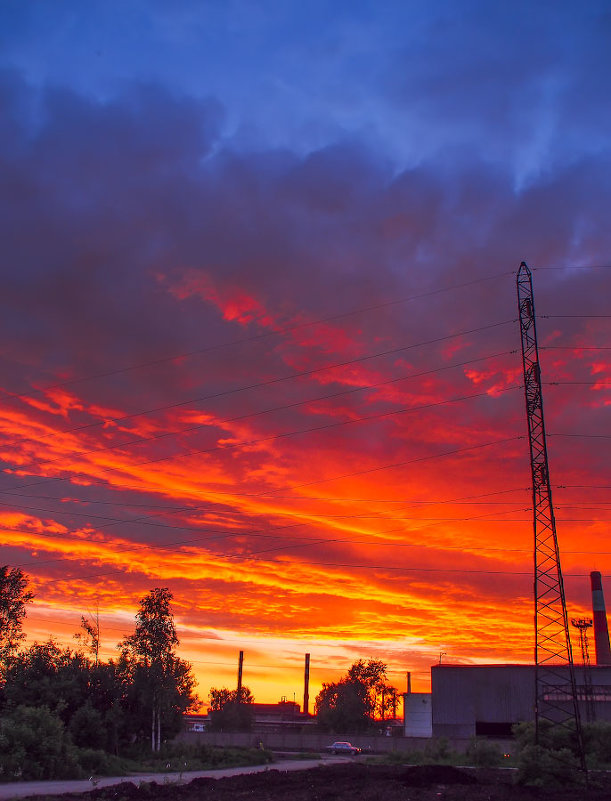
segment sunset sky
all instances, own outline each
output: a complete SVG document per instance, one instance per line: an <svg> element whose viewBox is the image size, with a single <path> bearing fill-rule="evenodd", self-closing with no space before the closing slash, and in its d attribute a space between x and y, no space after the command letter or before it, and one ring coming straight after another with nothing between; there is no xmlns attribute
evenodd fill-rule
<svg viewBox="0 0 611 801"><path fill-rule="evenodd" d="M426 691L433 662L489 663L533 660L532 537L529 464L515 281L522 259L533 269L550 463L569 616L590 616L589 571L599 569L611 604L610 490L611 328L611 16L607 2L332 1L256 0L0 0L0 171L2 266L0 301L0 562L26 571L36 595L27 617L28 643L50 636L73 646L81 615L99 613L104 658L114 657L118 640L132 629L140 597L159 585L172 590L182 656L192 662L204 701L211 686L235 686L239 650L245 651L244 680L259 701L302 700L304 653L311 653L311 701L324 681L334 681L358 658L381 658L400 691L410 670L415 690Z"/></svg>

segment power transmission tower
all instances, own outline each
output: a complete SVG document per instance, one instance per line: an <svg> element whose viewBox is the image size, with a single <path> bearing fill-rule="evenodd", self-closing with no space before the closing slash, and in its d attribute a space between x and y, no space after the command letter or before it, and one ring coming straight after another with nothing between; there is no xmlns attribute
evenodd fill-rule
<svg viewBox="0 0 611 801"><path fill-rule="evenodd" d="M571 729L576 734L582 769L586 770L581 730L581 726L568 620L552 499L543 411L543 401L531 271L523 261L517 273L517 289L522 351L532 482L534 543L535 649L536 682L535 709L536 738L540 741L541 721Z"/></svg>
<svg viewBox="0 0 611 801"><path fill-rule="evenodd" d="M582 654L584 685L584 690L586 706L586 715L588 722L595 722L595 709L589 652L587 630L592 627L593 623L592 619L579 618L581 619L571 619L571 625L579 630L580 646Z"/></svg>

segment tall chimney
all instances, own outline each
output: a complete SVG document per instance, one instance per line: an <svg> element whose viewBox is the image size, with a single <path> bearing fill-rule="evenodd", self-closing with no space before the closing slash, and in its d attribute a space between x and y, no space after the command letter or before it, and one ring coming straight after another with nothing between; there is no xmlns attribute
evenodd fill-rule
<svg viewBox="0 0 611 801"><path fill-rule="evenodd" d="M238 671L237 692L237 702L241 704L242 698L242 682L243 666L244 652L240 650L239 655Z"/></svg>
<svg viewBox="0 0 611 801"><path fill-rule="evenodd" d="M305 657L304 684L303 715L309 715L309 683L310 661L310 654L306 652Z"/></svg>
<svg viewBox="0 0 611 801"><path fill-rule="evenodd" d="M593 620L595 643L596 665L611 665L611 653L604 597L601 578L601 573L597 571L590 572L592 595Z"/></svg>

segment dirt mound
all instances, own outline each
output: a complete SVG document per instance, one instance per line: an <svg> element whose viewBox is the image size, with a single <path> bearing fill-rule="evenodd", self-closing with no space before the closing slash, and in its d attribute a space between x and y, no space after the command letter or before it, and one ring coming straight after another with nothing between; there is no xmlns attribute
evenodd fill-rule
<svg viewBox="0 0 611 801"><path fill-rule="evenodd" d="M420 765L408 767L401 776L400 779L404 785L414 787L428 787L434 785L471 785L479 783L473 774L452 766L446 765Z"/></svg>
<svg viewBox="0 0 611 801"><path fill-rule="evenodd" d="M195 779L188 784L173 783L136 785L128 782L105 788L99 788L87 794L57 796L51 800L32 797L32 801L381 801L508 801L596 801L611 801L611 774L602 774L586 788L565 787L560 789L536 790L515 786L512 771L491 769L473 771L442 765L416 766L386 766L347 762L308 770L289 772L283 771L280 765L255 774L244 774L221 779L207 778Z"/></svg>

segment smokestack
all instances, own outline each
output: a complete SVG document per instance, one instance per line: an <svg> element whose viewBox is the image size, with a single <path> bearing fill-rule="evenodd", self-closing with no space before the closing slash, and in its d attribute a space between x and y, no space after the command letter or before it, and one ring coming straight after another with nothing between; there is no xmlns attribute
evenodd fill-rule
<svg viewBox="0 0 611 801"><path fill-rule="evenodd" d="M306 652L305 657L304 686L303 711L304 715L309 715L309 682L310 660L310 654Z"/></svg>
<svg viewBox="0 0 611 801"><path fill-rule="evenodd" d="M611 665L611 653L604 597L601 578L601 573L597 571L590 572L592 594L593 620L595 643L596 665Z"/></svg>
<svg viewBox="0 0 611 801"><path fill-rule="evenodd" d="M240 704L242 700L242 684L243 664L244 652L240 650L239 655L238 675L237 688L237 700Z"/></svg>
<svg viewBox="0 0 611 801"><path fill-rule="evenodd" d="M411 671L407 671L407 694L411 694L412 690L411 689Z"/></svg>

